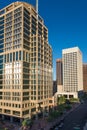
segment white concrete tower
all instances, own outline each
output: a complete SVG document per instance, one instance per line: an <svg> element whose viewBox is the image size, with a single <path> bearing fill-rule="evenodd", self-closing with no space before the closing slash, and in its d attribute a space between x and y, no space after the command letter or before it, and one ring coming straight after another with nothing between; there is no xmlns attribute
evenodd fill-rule
<svg viewBox="0 0 87 130"><path fill-rule="evenodd" d="M83 89L83 79L82 64L82 54L79 48L78 47L74 47L74 48L65 49L62 51L63 63L63 84L64 92L73 92L77 93L77 97L78 96L78 92L82 91Z"/></svg>

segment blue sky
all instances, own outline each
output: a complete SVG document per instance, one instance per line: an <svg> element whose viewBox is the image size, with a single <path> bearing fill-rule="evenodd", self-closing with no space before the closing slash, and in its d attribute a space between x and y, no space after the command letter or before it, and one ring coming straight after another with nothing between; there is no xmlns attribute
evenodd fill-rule
<svg viewBox="0 0 87 130"><path fill-rule="evenodd" d="M45 24L47 27L49 31L49 43L51 44L53 51L53 79L56 79L56 59L62 57L62 49L77 46L79 47L83 54L83 62L87 62L87 0L39 0L39 13L44 20ZM9 4L12 2L14 2L17 0L0 0L0 9ZM23 0L30 3L34 5L36 0Z"/></svg>

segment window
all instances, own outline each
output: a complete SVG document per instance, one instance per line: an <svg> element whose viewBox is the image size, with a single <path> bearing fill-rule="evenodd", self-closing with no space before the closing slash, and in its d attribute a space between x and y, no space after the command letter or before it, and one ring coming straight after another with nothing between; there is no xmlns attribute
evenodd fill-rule
<svg viewBox="0 0 87 130"><path fill-rule="evenodd" d="M19 51L19 60L23 59L22 58L21 51Z"/></svg>
<svg viewBox="0 0 87 130"><path fill-rule="evenodd" d="M13 52L13 61L15 61L15 52Z"/></svg>
<svg viewBox="0 0 87 130"><path fill-rule="evenodd" d="M16 61L18 61L18 52L16 52Z"/></svg>

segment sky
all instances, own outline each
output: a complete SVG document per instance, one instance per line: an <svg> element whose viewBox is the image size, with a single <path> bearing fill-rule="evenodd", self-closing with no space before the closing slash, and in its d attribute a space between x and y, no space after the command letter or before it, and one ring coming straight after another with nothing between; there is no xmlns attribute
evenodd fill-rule
<svg viewBox="0 0 87 130"><path fill-rule="evenodd" d="M49 35L48 33L49 43L52 47L53 53L53 78L55 81L56 77L56 59L58 58L62 58L62 49L78 46L82 52L83 56L83 62L87 63L87 0L38 0L39 2L39 14L44 20L44 22L48 29ZM15 0L0 0L0 9L1 9L11 3L17 1ZM37 0L24 0L24 2L27 2L35 6L35 1Z"/></svg>

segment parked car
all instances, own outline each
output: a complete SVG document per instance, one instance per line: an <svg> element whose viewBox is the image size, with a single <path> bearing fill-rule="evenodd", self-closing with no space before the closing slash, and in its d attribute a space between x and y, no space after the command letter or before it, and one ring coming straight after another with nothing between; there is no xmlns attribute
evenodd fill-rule
<svg viewBox="0 0 87 130"><path fill-rule="evenodd" d="M74 127L73 130L80 130L80 127Z"/></svg>
<svg viewBox="0 0 87 130"><path fill-rule="evenodd" d="M54 127L56 128L53 130L59 130L58 127Z"/></svg>
<svg viewBox="0 0 87 130"><path fill-rule="evenodd" d="M80 130L80 125L77 125L73 127L73 130Z"/></svg>
<svg viewBox="0 0 87 130"><path fill-rule="evenodd" d="M84 100L81 100L81 104L85 103L84 102Z"/></svg>
<svg viewBox="0 0 87 130"><path fill-rule="evenodd" d="M64 124L65 123L61 122L58 127L61 128L63 127Z"/></svg>

